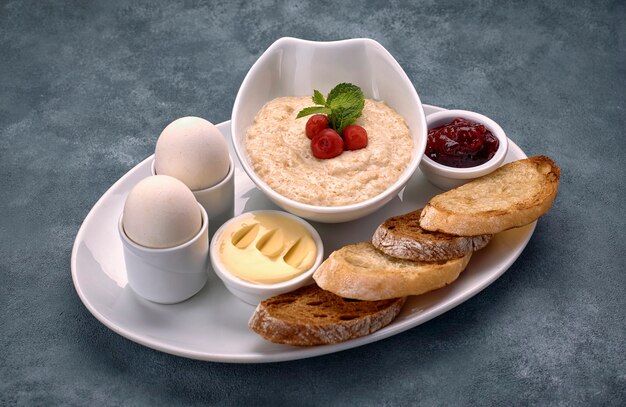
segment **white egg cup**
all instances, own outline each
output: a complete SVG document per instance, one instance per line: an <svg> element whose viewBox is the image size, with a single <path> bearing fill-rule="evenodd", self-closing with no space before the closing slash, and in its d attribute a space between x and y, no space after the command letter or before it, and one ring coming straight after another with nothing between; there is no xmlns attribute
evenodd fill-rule
<svg viewBox="0 0 626 407"><path fill-rule="evenodd" d="M209 230L209 237L210 239L220 226L234 216L234 179L235 167L232 156L229 153L229 169L227 175L219 182L211 187L199 190L191 190L195 198L205 210L210 221ZM151 164L151 174L156 176L155 163L154 157Z"/></svg>
<svg viewBox="0 0 626 407"><path fill-rule="evenodd" d="M202 216L202 226L199 232L190 240L180 245L169 248L150 248L142 246L132 241L126 234L123 227L123 214L119 217L118 229L123 245L124 257L129 285L138 295L150 301L163 304L171 304L181 302L190 298L201 290L207 282L209 262L209 240L208 236L209 218L204 208L199 204Z"/></svg>

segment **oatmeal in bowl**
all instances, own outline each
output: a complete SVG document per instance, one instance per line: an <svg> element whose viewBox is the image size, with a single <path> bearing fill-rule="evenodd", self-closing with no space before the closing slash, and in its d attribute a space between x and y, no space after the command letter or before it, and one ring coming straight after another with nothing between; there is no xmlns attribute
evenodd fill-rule
<svg viewBox="0 0 626 407"><path fill-rule="evenodd" d="M335 223L353 220L370 214L394 198L406 184L418 166L426 145L426 123L421 103L413 85L393 57L377 42L367 39L359 39L331 42L315 42L284 38L277 41L257 60L244 80L235 101L231 125L234 148L244 170L256 185L275 203L289 212L310 220ZM334 92L342 85L351 85L363 93L360 110L353 107L354 95ZM310 124L317 125L316 119L326 115L328 125L313 136L309 131Z"/></svg>
<svg viewBox="0 0 626 407"><path fill-rule="evenodd" d="M362 202L374 197L383 192L397 180L410 162L413 149L413 141L404 119L383 102L366 100L362 116L356 121L367 130L368 140L367 147L352 151L345 151L339 156L328 159L318 159L312 153L309 139L304 135L305 118L296 119L297 112L311 104L311 97L281 97L268 102L257 115L254 123L247 132L246 151L255 172L270 188L287 198L304 204L334 207Z"/></svg>

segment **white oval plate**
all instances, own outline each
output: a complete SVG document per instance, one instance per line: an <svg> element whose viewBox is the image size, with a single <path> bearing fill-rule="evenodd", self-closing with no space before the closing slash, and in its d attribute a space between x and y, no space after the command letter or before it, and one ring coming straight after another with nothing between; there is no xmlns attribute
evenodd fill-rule
<svg viewBox="0 0 626 407"><path fill-rule="evenodd" d="M296 347L271 343L258 336L246 326L254 308L231 295L211 269L208 283L200 293L185 302L172 305L159 305L140 298L129 288L123 259L122 244L117 233L116 224L128 193L138 181L150 175L151 156L120 178L97 202L86 217L77 234L72 251L71 270L74 286L85 307L102 323L117 333L133 341L157 350L189 358L212 361L239 363L273 362L299 359L336 352L380 340L417 326L460 304L485 288L505 272L522 252L533 233L536 223L497 234L486 248L474 254L467 268L455 282L447 287L419 296L409 297L399 316L388 326L368 336L333 345L310 347ZM382 209L360 220L339 224L312 223L324 240L325 258L333 251L347 244L368 240L378 225L388 217L412 211L422 206L433 196L441 192L429 183L418 170L401 193ZM259 191L242 170L230 145L230 121L217 125L228 141L236 163L235 182L235 214L257 209L279 209ZM506 162L527 157L518 146L510 142ZM425 114L444 109L424 104Z"/></svg>

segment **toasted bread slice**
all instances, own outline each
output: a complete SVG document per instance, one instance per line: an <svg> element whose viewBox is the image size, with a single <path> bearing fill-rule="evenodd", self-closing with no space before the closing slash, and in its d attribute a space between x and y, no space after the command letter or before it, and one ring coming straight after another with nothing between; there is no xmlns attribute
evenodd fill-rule
<svg viewBox="0 0 626 407"><path fill-rule="evenodd" d="M362 242L346 246L333 252L320 266L315 272L313 277L319 286L342 297L372 301L401 297L411 295L418 295L444 286L454 281L465 268L471 257L471 252L462 257L440 262L421 262L399 259L385 254L378 250L369 242Z"/></svg>
<svg viewBox="0 0 626 407"><path fill-rule="evenodd" d="M486 246L492 238L490 234L467 237L428 231L420 227L419 222L420 215L422 210L418 210L402 215L389 218L377 228L372 238L372 244L382 252L393 257L410 260L431 262L436 261L443 261L463 256Z"/></svg>
<svg viewBox="0 0 626 407"><path fill-rule="evenodd" d="M432 198L422 211L420 225L423 229L463 236L472 236L484 234L492 234L531 223L549 210L557 194L561 169L547 156L536 156L509 163L489 174Z"/></svg>
<svg viewBox="0 0 626 407"><path fill-rule="evenodd" d="M370 334L386 326L397 316L405 302L405 298L398 298L380 301L364 301L346 300L313 284L288 293L276 296L263 301L259 304L249 322L249 327L258 334L271 342L285 344L301 346L308 346L338 343Z"/></svg>

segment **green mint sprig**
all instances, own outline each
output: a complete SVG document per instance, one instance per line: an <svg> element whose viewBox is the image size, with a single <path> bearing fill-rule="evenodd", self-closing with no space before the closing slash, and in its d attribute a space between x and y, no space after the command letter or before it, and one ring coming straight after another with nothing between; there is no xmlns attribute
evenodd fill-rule
<svg viewBox="0 0 626 407"><path fill-rule="evenodd" d="M364 96L362 90L357 86L350 83L340 83L331 90L326 98L318 90L314 90L314 94L312 100L317 106L306 107L298 113L297 118L299 118L314 114L326 114L329 120L329 126L341 134L346 126L353 124L361 115L364 107Z"/></svg>

